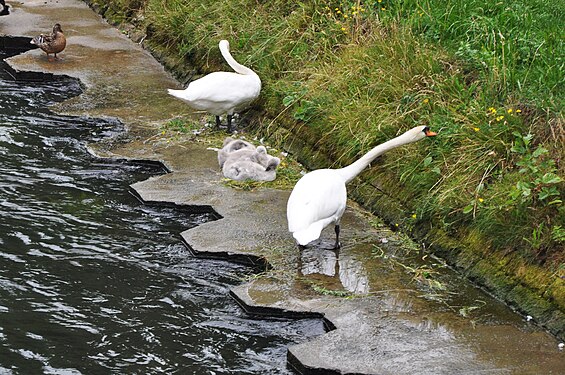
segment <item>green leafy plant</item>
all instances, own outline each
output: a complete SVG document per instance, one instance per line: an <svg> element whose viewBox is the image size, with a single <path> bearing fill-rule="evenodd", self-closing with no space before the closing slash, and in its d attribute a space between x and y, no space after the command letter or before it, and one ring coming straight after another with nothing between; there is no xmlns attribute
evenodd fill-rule
<svg viewBox="0 0 565 375"><path fill-rule="evenodd" d="M565 227L564 229L561 225L557 225L552 228L551 232L551 236L553 240L559 243L565 243Z"/></svg>
<svg viewBox="0 0 565 375"><path fill-rule="evenodd" d="M296 92L292 92L284 97L282 102L285 107L289 107L294 106L293 119L306 122L314 116L316 112L316 104L312 101L305 98L307 93L307 89L303 88Z"/></svg>
<svg viewBox="0 0 565 375"><path fill-rule="evenodd" d="M535 251L539 250L543 243L544 225L543 223L540 223L537 228L534 228L533 230L530 238L524 238L524 240L530 244Z"/></svg>
<svg viewBox="0 0 565 375"><path fill-rule="evenodd" d="M557 198L561 194L556 186L564 180L558 175L554 159L546 157L549 151L541 145L537 146L533 151L531 143L533 136L532 134L523 135L514 131L515 141L511 149L512 152L517 154L521 157L515 164L520 167L519 172L525 176L524 180L517 182L514 189L509 196L514 200L521 200L521 202L543 202L543 204L549 205L562 203L562 200Z"/></svg>

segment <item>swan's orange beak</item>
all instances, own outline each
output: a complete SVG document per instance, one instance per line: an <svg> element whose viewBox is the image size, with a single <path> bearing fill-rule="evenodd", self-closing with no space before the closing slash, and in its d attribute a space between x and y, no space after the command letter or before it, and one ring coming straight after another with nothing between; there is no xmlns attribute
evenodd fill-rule
<svg viewBox="0 0 565 375"><path fill-rule="evenodd" d="M437 133L432 131L428 128L427 127L424 131L426 136L429 137L436 136L437 134Z"/></svg>

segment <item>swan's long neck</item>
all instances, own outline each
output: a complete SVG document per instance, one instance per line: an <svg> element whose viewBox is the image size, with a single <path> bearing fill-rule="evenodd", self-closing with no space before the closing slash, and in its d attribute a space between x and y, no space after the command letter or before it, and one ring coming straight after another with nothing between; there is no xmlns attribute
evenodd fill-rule
<svg viewBox="0 0 565 375"><path fill-rule="evenodd" d="M251 75L258 76L255 72L249 68L243 65L238 63L232 56L229 51L229 44L225 43L225 44L221 43L219 46L221 54L226 61L234 71L240 74L247 75Z"/></svg>
<svg viewBox="0 0 565 375"><path fill-rule="evenodd" d="M337 170L343 177L346 183L350 182L354 178L364 170L374 159L388 151L400 146L416 141L412 135L406 133L399 136L377 146L372 149L358 160L346 167Z"/></svg>

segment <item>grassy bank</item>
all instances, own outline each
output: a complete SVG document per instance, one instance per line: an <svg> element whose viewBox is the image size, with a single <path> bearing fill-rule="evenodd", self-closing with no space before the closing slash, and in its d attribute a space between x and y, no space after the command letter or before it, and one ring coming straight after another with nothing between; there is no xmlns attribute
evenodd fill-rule
<svg viewBox="0 0 565 375"><path fill-rule="evenodd" d="M564 17L558 2L544 1L411 0L337 1L310 0L302 2L233 0L218 2L195 0L89 0L98 5L106 17L135 24L146 36L145 43L183 77L227 68L217 49L218 39L229 39L235 59L253 68L264 81L252 129L292 152L309 168L344 166L376 145L415 125L428 125L441 135L434 140L392 151L356 181L350 192L359 202L439 247L444 255L498 294L523 306L552 321L564 318L553 311L565 306L563 279L565 272L564 146L563 95ZM493 261L486 265L481 260L487 256ZM484 273L492 273L494 278L485 278Z"/></svg>

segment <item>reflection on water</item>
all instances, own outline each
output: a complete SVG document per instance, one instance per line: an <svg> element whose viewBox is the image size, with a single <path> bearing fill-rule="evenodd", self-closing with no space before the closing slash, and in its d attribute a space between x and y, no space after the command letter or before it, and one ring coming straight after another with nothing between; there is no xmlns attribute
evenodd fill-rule
<svg viewBox="0 0 565 375"><path fill-rule="evenodd" d="M371 355L375 355L375 371L389 374L476 374L480 373L499 374L565 374L565 352L560 351L557 340L532 321L521 316L504 304L474 286L440 260L409 246L401 235L390 235L391 240L349 244L338 250L327 250L327 243L319 242L301 251L300 272L308 283L323 286L324 291L362 295L370 300L371 304L360 304L360 308L350 310L347 314L370 314L371 318L365 321L371 328L370 337L371 343Z"/></svg>
<svg viewBox="0 0 565 375"><path fill-rule="evenodd" d="M339 277L345 290L355 294L365 294L369 293L369 280L363 263L350 256L341 256L339 260Z"/></svg>
<svg viewBox="0 0 565 375"><path fill-rule="evenodd" d="M302 275L319 274L332 277L339 273L337 258L337 251L331 250L319 249L314 247L312 248L306 248L301 251L301 271Z"/></svg>
<svg viewBox="0 0 565 375"><path fill-rule="evenodd" d="M301 250L301 264L300 268L301 274L305 276L316 274L331 277L337 276L343 289L354 294L367 294L369 291L369 280L363 263L358 260L350 253L337 250L329 250L317 247L312 247Z"/></svg>
<svg viewBox="0 0 565 375"><path fill-rule="evenodd" d="M58 116L48 110L46 105L80 93L79 83L67 79L46 83L17 83L2 77L0 69L0 373L125 373L264 374L287 374L285 363L286 346L324 332L321 321L253 320L246 316L228 296L229 286L240 283L248 269L239 265L193 258L180 243L179 232L212 219L212 214L192 214L169 208L153 208L142 205L128 192L128 185L162 171L155 167L94 159L85 150L85 143L105 137L119 130L119 124L111 120Z"/></svg>

